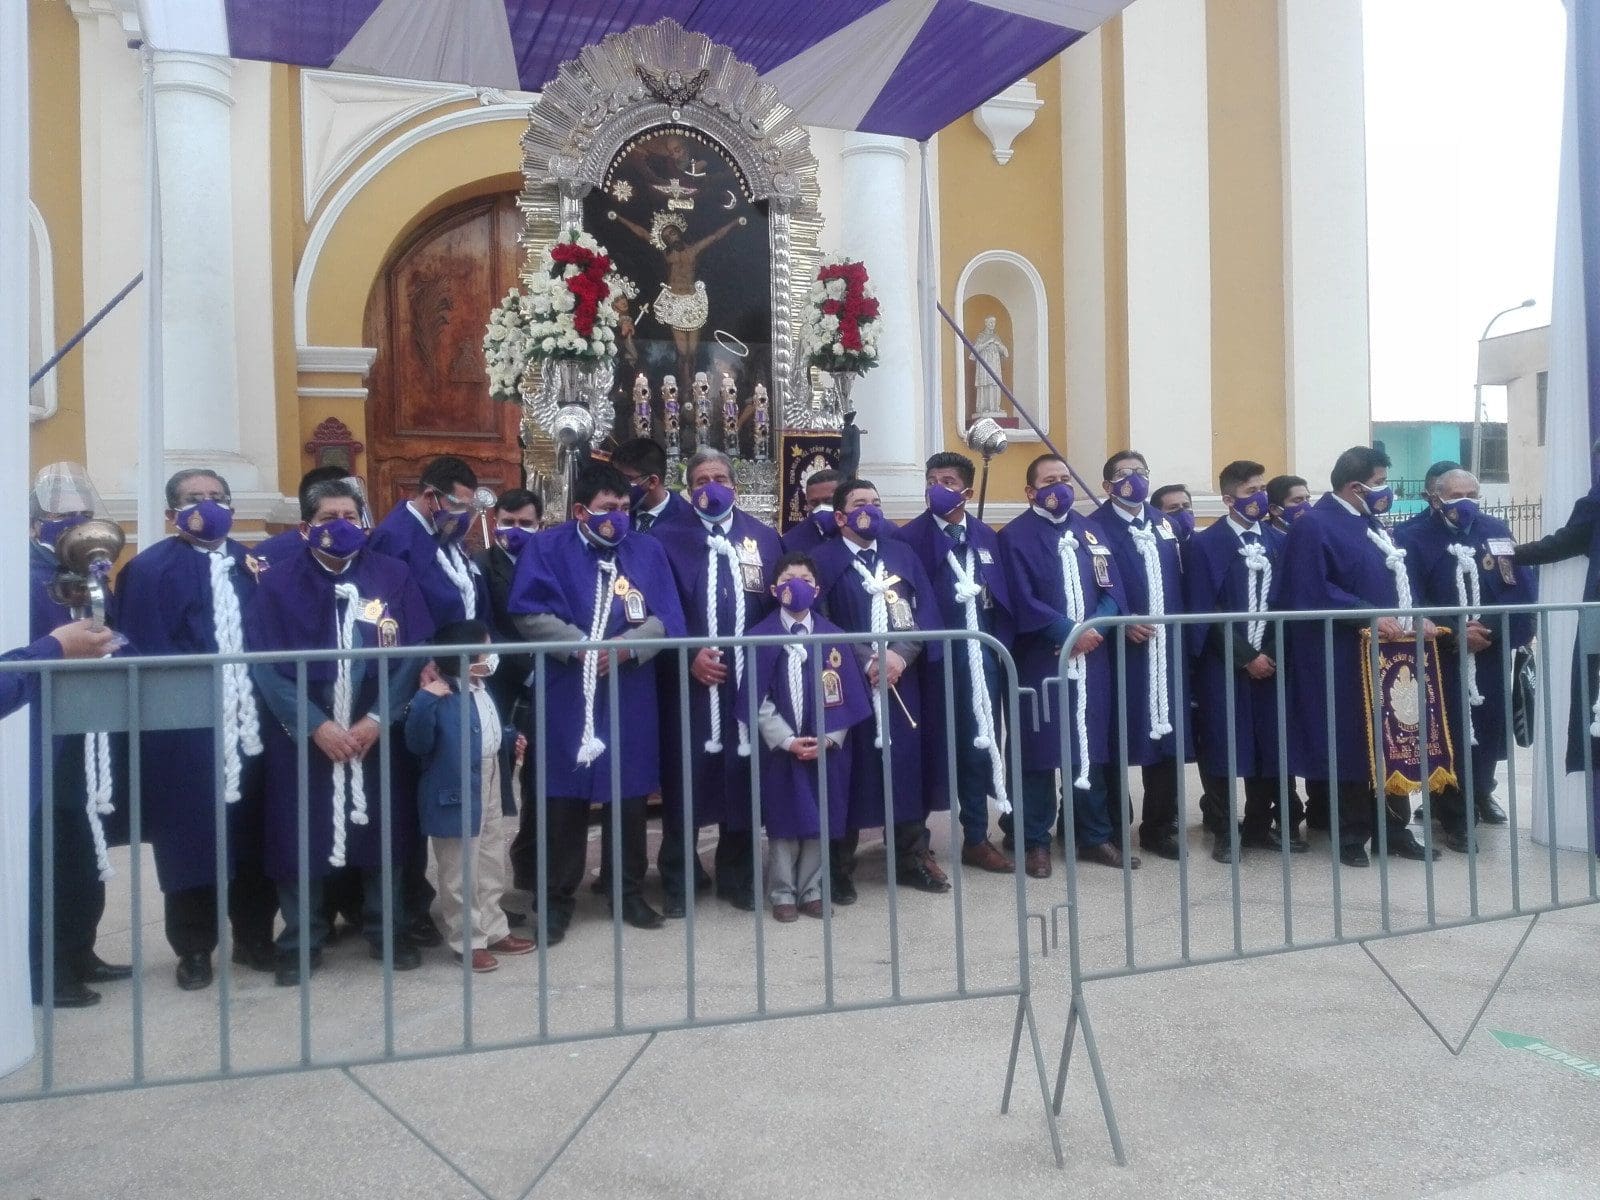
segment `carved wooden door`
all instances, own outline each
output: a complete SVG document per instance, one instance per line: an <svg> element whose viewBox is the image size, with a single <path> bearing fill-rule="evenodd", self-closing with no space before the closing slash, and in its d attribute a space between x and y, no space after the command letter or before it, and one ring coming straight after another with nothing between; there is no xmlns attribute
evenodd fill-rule
<svg viewBox="0 0 1600 1200"><path fill-rule="evenodd" d="M393 254L373 290L365 314L365 342L378 350L370 375L367 408L369 490L377 519L411 494L427 462L442 454L455 454L473 466L481 484L497 493L522 484L518 408L490 399L481 342L490 311L518 281L520 216L513 193L477 198L437 215L412 234Z"/></svg>

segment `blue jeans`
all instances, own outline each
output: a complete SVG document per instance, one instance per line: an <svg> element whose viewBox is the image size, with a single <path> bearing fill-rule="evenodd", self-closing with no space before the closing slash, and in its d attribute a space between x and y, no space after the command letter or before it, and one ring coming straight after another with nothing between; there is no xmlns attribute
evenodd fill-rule
<svg viewBox="0 0 1600 1200"><path fill-rule="evenodd" d="M1023 772L1024 849L1028 850L1048 848L1059 810L1064 816L1065 804L1055 770ZM1087 790L1072 789L1076 843L1080 850L1110 842L1112 834L1106 807L1107 800L1104 767L1092 764L1088 773L1089 786ZM1007 834L1013 833L1013 821L1011 813L1000 816L1000 825ZM1072 787L1070 775L1065 784Z"/></svg>

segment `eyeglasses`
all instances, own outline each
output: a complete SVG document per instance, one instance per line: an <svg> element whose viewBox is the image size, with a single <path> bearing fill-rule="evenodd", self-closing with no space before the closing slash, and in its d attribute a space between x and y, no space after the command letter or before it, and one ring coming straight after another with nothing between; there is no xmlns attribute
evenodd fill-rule
<svg viewBox="0 0 1600 1200"><path fill-rule="evenodd" d="M435 489L434 494L444 508L449 511L457 514L471 511L474 507L472 499L463 500L451 495L446 494Z"/></svg>
<svg viewBox="0 0 1600 1200"><path fill-rule="evenodd" d="M1115 472L1113 476L1113 481L1122 479L1135 475L1147 478L1151 475L1148 468L1122 468Z"/></svg>

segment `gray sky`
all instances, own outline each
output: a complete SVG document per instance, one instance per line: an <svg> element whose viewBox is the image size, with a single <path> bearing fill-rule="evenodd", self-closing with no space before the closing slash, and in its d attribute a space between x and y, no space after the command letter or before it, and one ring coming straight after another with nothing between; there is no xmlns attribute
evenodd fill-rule
<svg viewBox="0 0 1600 1200"><path fill-rule="evenodd" d="M1477 338L1494 312L1532 296L1537 307L1508 315L1495 324L1495 334L1549 323L1565 48L1565 14L1561 0L1363 0L1366 67L1372 402L1374 419L1471 420ZM1485 397L1491 419L1504 419L1504 389L1488 388Z"/></svg>

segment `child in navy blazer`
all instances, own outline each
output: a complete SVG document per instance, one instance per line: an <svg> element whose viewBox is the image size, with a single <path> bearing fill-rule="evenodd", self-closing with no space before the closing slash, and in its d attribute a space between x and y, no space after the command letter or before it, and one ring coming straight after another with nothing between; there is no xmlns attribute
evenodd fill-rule
<svg viewBox="0 0 1600 1200"><path fill-rule="evenodd" d="M439 902L447 937L459 962L469 915L473 971L495 971L499 955L521 955L533 949L535 943L511 934L500 901L507 886L508 850L516 809L511 777L517 733L504 722L485 683L496 666L496 657L487 652L472 657L466 682L459 678L462 659L458 653L442 653L436 660L439 676L420 690L409 706L405 726L406 745L422 762L418 799L422 830L430 838L437 867ZM444 626L432 639L436 646L457 646L490 642L486 624L469 619ZM468 753L463 754L462 705L471 704L466 716ZM470 901L463 881L469 859L473 876ZM466 770L466 824L463 838L463 766Z"/></svg>

